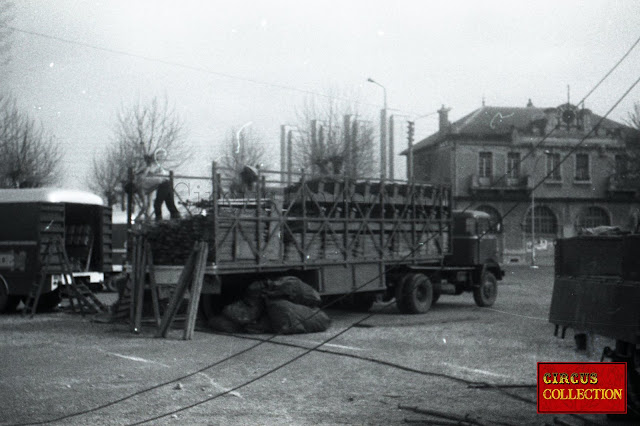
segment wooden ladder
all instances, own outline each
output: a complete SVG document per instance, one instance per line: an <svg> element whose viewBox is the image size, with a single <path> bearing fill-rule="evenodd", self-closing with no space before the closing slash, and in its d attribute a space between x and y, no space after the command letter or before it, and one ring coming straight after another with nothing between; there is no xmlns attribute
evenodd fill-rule
<svg viewBox="0 0 640 426"><path fill-rule="evenodd" d="M45 248L45 252L39 281L34 281L32 285L23 310L23 316L30 312L30 318L35 314L39 300L46 282L51 273L61 273L62 277L62 281L65 286L64 291L74 312L80 311L83 316L87 313L100 313L106 310L105 306L85 284L79 281L75 280L64 245L61 238L49 239L44 242Z"/></svg>

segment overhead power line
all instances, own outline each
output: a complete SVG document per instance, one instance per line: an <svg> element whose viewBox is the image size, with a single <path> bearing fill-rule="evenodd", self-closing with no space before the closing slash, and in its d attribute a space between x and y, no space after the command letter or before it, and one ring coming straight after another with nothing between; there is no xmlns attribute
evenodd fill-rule
<svg viewBox="0 0 640 426"><path fill-rule="evenodd" d="M4 27L20 33L56 41L72 45L79 46L94 50L163 64L222 77L277 89L290 91L342 101L365 106L380 107L380 104L369 103L358 101L348 98L339 96L335 96L293 86L270 82L213 70L203 67L185 64L175 61L147 56L116 49L94 45L89 43L69 39L36 31L28 30L9 25L0 25L0 28ZM416 114L412 112L389 108L391 110L406 112L410 114Z"/></svg>
<svg viewBox="0 0 640 426"><path fill-rule="evenodd" d="M161 60L106 48L99 47L80 42L73 41L43 34L10 27L16 31L53 39L68 43L84 46L89 48L158 62L227 77L288 90L292 90L330 98L339 99L326 95L292 87L263 82L208 70L203 68L189 66L170 61ZM139 424L162 418L168 415L189 409L251 384L279 370L301 358L309 353L317 350L322 346L338 337L376 314L372 313L357 321L343 330L301 354L253 379L245 382L227 391L177 410L135 423ZM61 420L92 412L118 403L149 391L191 376L220 364L232 358L236 357L272 340L276 335L263 341L194 372L140 391L104 405L51 420L32 423L33 424L42 424ZM579 103L583 103L596 89L622 62L639 42L640 37L629 50ZM601 119L601 121L605 119L633 89L640 81L640 77L625 92ZM586 140L587 134L578 144L556 167L561 165L576 148ZM552 170L534 187L536 188L542 184L547 177L551 175ZM550 133L545 135L542 139L532 150L543 142ZM378 276L361 286L363 287L379 277ZM503 217L511 213L515 207L506 213Z"/></svg>
<svg viewBox="0 0 640 426"><path fill-rule="evenodd" d="M351 324L344 329L302 353L275 367L258 376L232 388L208 398L166 413L154 416L132 424L137 425L142 424L160 419L170 415L190 409L200 405L247 386L289 365L326 344L375 315L375 313L372 313ZM623 94L614 104L601 119L602 122L636 86L640 81L639 77ZM542 184L546 178L553 174L553 169L535 186L536 188ZM586 139L590 132L574 148L572 152L576 150ZM571 151L558 165L558 167L571 155ZM515 206L504 215L506 216L515 210ZM261 341L265 343L273 338Z"/></svg>

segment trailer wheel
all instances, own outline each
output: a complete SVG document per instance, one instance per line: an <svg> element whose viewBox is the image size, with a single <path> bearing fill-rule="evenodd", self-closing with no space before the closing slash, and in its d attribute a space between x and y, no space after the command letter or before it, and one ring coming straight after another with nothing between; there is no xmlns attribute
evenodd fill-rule
<svg viewBox="0 0 640 426"><path fill-rule="evenodd" d="M474 288L473 293L474 299L476 304L481 307L487 307L493 305L497 297L497 280L493 273L486 271L482 276L481 282L480 286Z"/></svg>
<svg viewBox="0 0 640 426"><path fill-rule="evenodd" d="M396 302L399 309L402 313L411 314L415 314L426 313L431 307L433 299L433 287L429 279L426 275L418 273L412 273L404 276L396 287Z"/></svg>

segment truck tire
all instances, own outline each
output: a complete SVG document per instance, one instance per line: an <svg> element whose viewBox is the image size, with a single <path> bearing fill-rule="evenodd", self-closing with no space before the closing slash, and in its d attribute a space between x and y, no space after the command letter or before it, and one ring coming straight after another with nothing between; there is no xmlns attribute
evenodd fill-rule
<svg viewBox="0 0 640 426"><path fill-rule="evenodd" d="M487 271L482 274L481 282L479 286L473 289L473 294L475 302L478 306L483 307L488 307L493 305L497 297L497 280L493 273Z"/></svg>
<svg viewBox="0 0 640 426"><path fill-rule="evenodd" d="M402 313L409 314L417 314L426 313L431 307L433 299L433 287L429 279L426 275L419 273L411 273L404 276L396 287L396 302L399 309Z"/></svg>

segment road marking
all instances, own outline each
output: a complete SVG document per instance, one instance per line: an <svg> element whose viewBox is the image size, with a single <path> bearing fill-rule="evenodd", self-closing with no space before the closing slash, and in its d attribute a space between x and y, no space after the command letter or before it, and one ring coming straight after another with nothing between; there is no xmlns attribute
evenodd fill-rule
<svg viewBox="0 0 640 426"><path fill-rule="evenodd" d="M324 347L331 347L341 349L345 349L358 351L362 351L363 349L361 348L349 346L334 344L330 343L326 343L321 346ZM289 340L294 340L302 343L309 344L315 346L316 346L323 342L317 342L301 339L291 339Z"/></svg>
<svg viewBox="0 0 640 426"><path fill-rule="evenodd" d="M489 371L472 368L462 366L448 363L447 362L443 362L442 364L449 367L456 369L475 373L482 374L490 376L507 378L511 378L511 376L497 373L494 373Z"/></svg>
<svg viewBox="0 0 640 426"><path fill-rule="evenodd" d="M130 356L102 350L103 349L96 348L97 350L105 353L111 355L125 359L126 359L139 362L156 364L168 368L170 366L159 362L138 357L134 356Z"/></svg>
<svg viewBox="0 0 640 426"><path fill-rule="evenodd" d="M222 386L216 383L210 376L203 372L199 372L198 374L200 374L206 377L214 388L218 389L221 392L228 392L229 395L235 396L241 398L243 398L239 392L235 391L229 392L230 389L225 388Z"/></svg>
<svg viewBox="0 0 640 426"><path fill-rule="evenodd" d="M546 317L539 317L529 316L511 312L499 310L494 308L486 307L481 308L495 312L519 317L529 319L537 320L541 321L548 322L548 318Z"/></svg>

